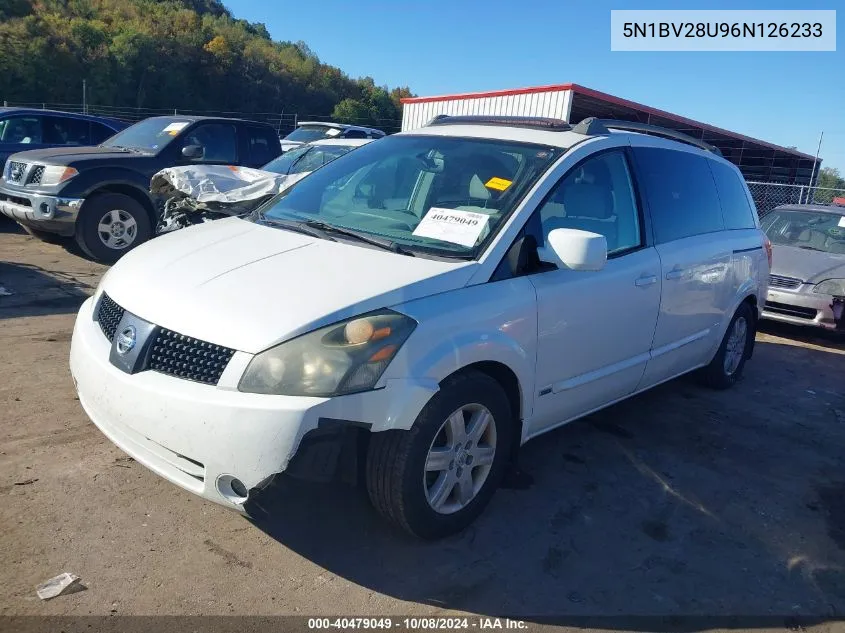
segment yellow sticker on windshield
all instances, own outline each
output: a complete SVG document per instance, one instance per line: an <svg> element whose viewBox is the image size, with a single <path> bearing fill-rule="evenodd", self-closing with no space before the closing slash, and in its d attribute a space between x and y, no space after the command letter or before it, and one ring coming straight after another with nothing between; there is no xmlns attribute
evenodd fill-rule
<svg viewBox="0 0 845 633"><path fill-rule="evenodd" d="M512 183L512 181L505 179L497 177L493 177L485 183L485 187L499 191L505 191Z"/></svg>

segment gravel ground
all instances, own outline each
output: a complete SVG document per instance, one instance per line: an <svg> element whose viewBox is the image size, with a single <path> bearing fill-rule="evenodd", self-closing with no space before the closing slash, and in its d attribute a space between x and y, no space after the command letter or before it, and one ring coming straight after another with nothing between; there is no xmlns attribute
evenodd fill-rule
<svg viewBox="0 0 845 633"><path fill-rule="evenodd" d="M479 522L463 534L435 543L417 543L379 521L357 489L280 480L260 500L274 518L253 522L178 489L121 454L87 419L76 398L66 363L75 310L105 270L64 246L40 243L4 220L0 222L0 285L15 294L0 297L0 494L1 568L0 615L429 615L458 612L476 615L512 615L536 622L549 615L562 625L653 631L655 622L633 616L688 616L687 620L661 620L691 629L785 629L842 630L845 597L845 346L835 338L767 324L742 382L730 392L710 392L685 377L551 433L525 446L520 463L533 480L521 489L500 490ZM35 595L35 585L65 570L79 574L87 590L42 603Z"/></svg>

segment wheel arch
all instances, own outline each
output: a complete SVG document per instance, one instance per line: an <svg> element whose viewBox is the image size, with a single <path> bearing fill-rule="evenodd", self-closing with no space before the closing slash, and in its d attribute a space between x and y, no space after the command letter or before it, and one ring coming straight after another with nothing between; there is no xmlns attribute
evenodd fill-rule
<svg viewBox="0 0 845 633"><path fill-rule="evenodd" d="M108 183L98 187L94 190L86 197L86 201L94 198L100 195L109 193L124 195L131 198L140 204L147 213L152 226L155 227L158 219L154 206L150 197L147 193L138 187L130 184L122 183ZM85 207L83 206L83 212Z"/></svg>
<svg viewBox="0 0 845 633"><path fill-rule="evenodd" d="M462 374L475 371L486 375L498 383L506 394L513 416L513 441L512 445L515 452L522 443L523 432L524 404L524 397L523 388L516 373L511 367L499 361L485 360L472 363L456 370L440 381L441 387L455 377Z"/></svg>

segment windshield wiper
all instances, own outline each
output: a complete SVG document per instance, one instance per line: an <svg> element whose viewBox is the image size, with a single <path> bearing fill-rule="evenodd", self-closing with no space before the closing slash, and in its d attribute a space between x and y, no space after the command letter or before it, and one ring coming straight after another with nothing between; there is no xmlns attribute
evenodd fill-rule
<svg viewBox="0 0 845 633"><path fill-rule="evenodd" d="M140 153L144 154L148 153L144 150L139 149L141 148L123 146L117 145L108 145L103 147L110 149L114 149L126 151L133 153Z"/></svg>
<svg viewBox="0 0 845 633"><path fill-rule="evenodd" d="M811 250L821 252L827 252L823 249L820 249L812 246L804 245L800 245L799 248L807 250Z"/></svg>
<svg viewBox="0 0 845 633"><path fill-rule="evenodd" d="M337 240L316 227L308 228L303 222L270 218L263 214L258 214L258 220L263 223L272 226L277 226L295 232L330 241L337 241Z"/></svg>
<svg viewBox="0 0 845 633"><path fill-rule="evenodd" d="M351 229L330 224L316 220L303 220L301 223L307 226L322 231L334 233L355 239L362 242L399 254L410 256L416 256L413 252L405 248L398 243L387 239L375 237L365 232L361 232Z"/></svg>

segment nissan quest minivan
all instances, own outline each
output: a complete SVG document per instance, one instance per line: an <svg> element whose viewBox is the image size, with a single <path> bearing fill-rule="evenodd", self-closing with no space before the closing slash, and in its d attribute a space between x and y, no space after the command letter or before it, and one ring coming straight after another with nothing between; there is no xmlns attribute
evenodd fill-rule
<svg viewBox="0 0 845 633"><path fill-rule="evenodd" d="M239 511L279 473L328 481L348 468L361 474L376 511L414 535L434 539L463 529L483 511L522 444L547 431L695 369L712 388L728 388L738 380L753 350L755 330L767 293L771 252L741 173L712 147L673 131L640 124L588 119L574 126L554 119L439 116L424 128L379 139L324 166L265 204L249 218L229 218L165 235L128 253L109 271L77 315L69 363L83 408L107 437L137 461L186 490Z"/></svg>

